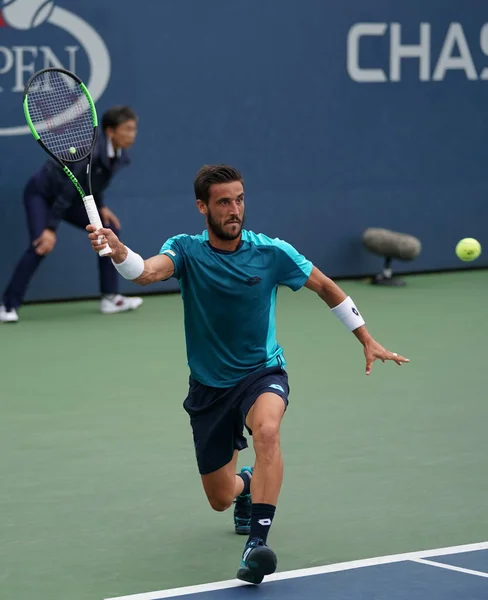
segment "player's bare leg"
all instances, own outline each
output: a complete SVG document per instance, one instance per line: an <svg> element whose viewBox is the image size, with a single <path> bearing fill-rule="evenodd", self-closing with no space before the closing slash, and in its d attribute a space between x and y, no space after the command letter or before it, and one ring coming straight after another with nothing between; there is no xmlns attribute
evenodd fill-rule
<svg viewBox="0 0 488 600"><path fill-rule="evenodd" d="M248 413L246 423L252 432L253 442L256 458L251 488L253 503L262 503L276 506L283 481L283 463L280 445L280 426L285 410L285 403L281 397L273 393L264 393L256 401Z"/></svg>
<svg viewBox="0 0 488 600"><path fill-rule="evenodd" d="M212 508L216 511L224 511L231 506L235 498L243 492L244 488L244 482L243 478L235 473L238 454L235 450L232 460L224 466L217 470L209 474L203 475L201 477L205 493Z"/></svg>
<svg viewBox="0 0 488 600"><path fill-rule="evenodd" d="M252 509L250 535L244 550L240 568L236 577L245 581L257 584L261 582L265 575L271 574L276 570L277 562L276 555L266 544L269 530L272 523L283 479L283 463L280 445L280 427L285 408L285 403L281 397L273 393L264 393L257 400L249 412L246 421L253 434L253 441L256 458L253 476L251 483Z"/></svg>

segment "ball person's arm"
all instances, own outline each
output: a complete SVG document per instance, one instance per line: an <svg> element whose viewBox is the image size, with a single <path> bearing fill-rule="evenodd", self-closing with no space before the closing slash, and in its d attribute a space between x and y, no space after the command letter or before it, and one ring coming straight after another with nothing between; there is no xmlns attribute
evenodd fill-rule
<svg viewBox="0 0 488 600"><path fill-rule="evenodd" d="M314 266L305 286L309 289L317 293L322 300L332 309L339 307L348 301L348 297L342 289L333 281ZM378 359L384 362L388 360L394 361L398 365L409 362L407 358L387 350L377 342L371 335L364 324L363 324L352 330L354 334L364 347L364 353L366 360L366 375L370 374L373 362Z"/></svg>
<svg viewBox="0 0 488 600"><path fill-rule="evenodd" d="M123 263L127 258L129 250L119 239L111 229L103 228L98 231L94 225L89 225L85 228L89 233L88 237L94 250L98 252L104 248L108 242L112 252L105 257L111 258L116 265ZM171 258L163 253L144 260L144 269L142 273L131 281L144 285L168 279L174 274L174 264ZM101 243L99 243L99 236L102 236Z"/></svg>

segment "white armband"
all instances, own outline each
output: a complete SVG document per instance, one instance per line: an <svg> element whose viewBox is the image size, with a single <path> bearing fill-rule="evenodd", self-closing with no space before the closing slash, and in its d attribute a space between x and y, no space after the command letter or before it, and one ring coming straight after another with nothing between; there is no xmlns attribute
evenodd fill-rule
<svg viewBox="0 0 488 600"><path fill-rule="evenodd" d="M332 312L351 332L365 324L364 320L350 297L347 297L342 303L331 309Z"/></svg>
<svg viewBox="0 0 488 600"><path fill-rule="evenodd" d="M120 264L116 264L112 258L112 262L116 269L124 278L129 280L133 280L139 277L144 271L144 261L142 257L138 254L134 253L131 249L127 247L127 256L125 260Z"/></svg>

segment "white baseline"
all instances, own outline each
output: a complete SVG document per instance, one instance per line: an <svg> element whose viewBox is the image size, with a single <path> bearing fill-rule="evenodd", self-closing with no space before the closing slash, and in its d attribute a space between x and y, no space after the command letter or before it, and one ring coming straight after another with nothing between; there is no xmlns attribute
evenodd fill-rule
<svg viewBox="0 0 488 600"><path fill-rule="evenodd" d="M392 555L339 563L324 566L288 571L274 574L266 577L265 583L349 570L360 568L407 561L421 562L418 559L478 551L488 549L488 541L471 544ZM235 579L225 581L191 586L153 592L130 595L107 599L105 600L159 600L243 586L249 585ZM443 565L439 563L430 564L434 566L449 568L454 571L462 568ZM479 572L462 569L462 572L480 576L488 576ZM429 564L426 560L424 564Z"/></svg>

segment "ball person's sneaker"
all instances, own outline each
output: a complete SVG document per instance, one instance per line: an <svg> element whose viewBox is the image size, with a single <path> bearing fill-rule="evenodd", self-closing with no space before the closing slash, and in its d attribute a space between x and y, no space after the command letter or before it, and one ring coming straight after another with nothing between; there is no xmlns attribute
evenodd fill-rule
<svg viewBox="0 0 488 600"><path fill-rule="evenodd" d="M19 318L16 310L12 308L13 309L7 310L7 309L4 305L0 305L0 322L9 323L11 323L18 322Z"/></svg>
<svg viewBox="0 0 488 600"><path fill-rule="evenodd" d="M102 298L100 304L100 311L105 314L111 314L135 310L140 307L143 302L142 298L136 297L128 297L117 294L115 295L107 295Z"/></svg>

